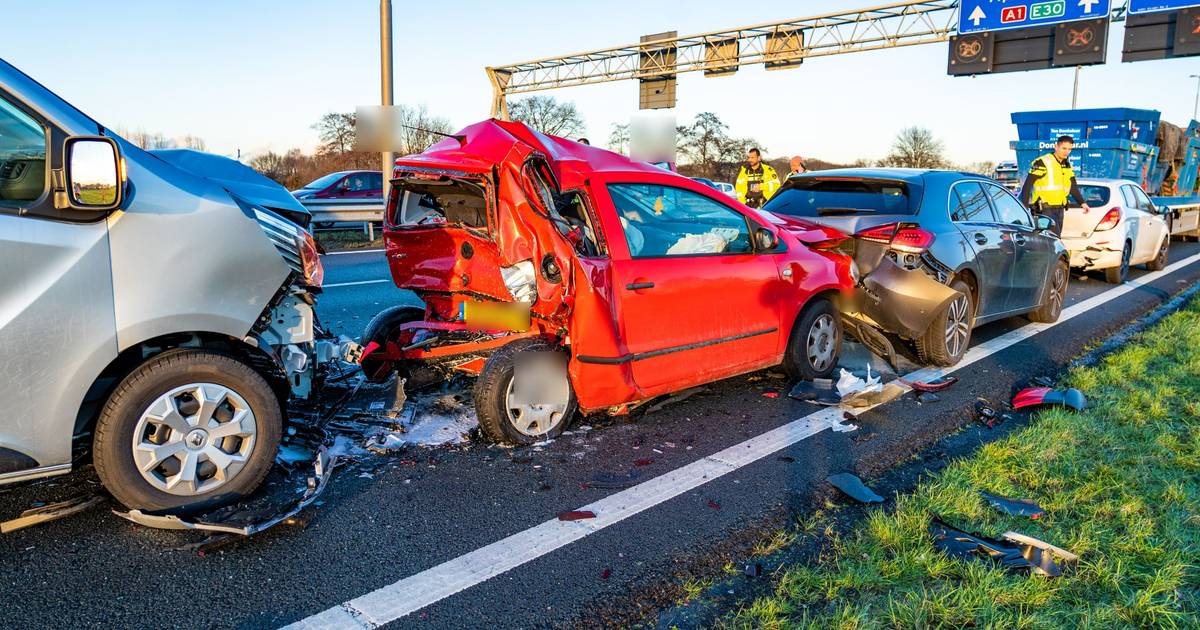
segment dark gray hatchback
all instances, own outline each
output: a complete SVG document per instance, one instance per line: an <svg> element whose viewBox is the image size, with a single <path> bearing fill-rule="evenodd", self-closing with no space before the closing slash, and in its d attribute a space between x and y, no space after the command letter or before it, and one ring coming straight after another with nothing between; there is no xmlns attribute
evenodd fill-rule
<svg viewBox="0 0 1200 630"><path fill-rule="evenodd" d="M912 343L921 362L946 366L958 363L968 348L972 328L989 321L1024 314L1034 321L1051 322L1059 318L1069 277L1068 252L1051 230L1050 219L1034 217L1010 192L990 178L963 172L905 169L837 169L792 176L762 209L784 221L799 220L819 223L852 236L840 248L855 260L858 275L855 300L842 306L846 328L877 353L895 363L894 338Z"/></svg>

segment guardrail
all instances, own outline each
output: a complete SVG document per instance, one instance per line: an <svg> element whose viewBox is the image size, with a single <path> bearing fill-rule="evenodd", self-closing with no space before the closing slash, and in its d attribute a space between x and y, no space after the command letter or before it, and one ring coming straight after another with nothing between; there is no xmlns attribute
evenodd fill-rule
<svg viewBox="0 0 1200 630"><path fill-rule="evenodd" d="M362 223L364 232L370 240L374 240L375 224L382 222L385 205L382 198L356 200L332 199L311 199L301 200L301 204L312 214L312 225L314 230L328 228L318 228L318 224L347 223Z"/></svg>

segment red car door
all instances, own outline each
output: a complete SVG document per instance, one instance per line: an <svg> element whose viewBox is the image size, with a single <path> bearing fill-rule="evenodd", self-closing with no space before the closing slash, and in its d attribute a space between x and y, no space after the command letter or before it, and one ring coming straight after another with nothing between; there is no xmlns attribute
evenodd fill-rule
<svg viewBox="0 0 1200 630"><path fill-rule="evenodd" d="M627 354L620 359L630 363L634 382L649 396L771 365L779 360L780 310L775 295L781 292L780 270L773 254L754 252L751 227L759 227L738 210L708 195L684 187L648 181L612 181L597 191L615 214L620 230L612 230L613 284L619 329Z"/></svg>

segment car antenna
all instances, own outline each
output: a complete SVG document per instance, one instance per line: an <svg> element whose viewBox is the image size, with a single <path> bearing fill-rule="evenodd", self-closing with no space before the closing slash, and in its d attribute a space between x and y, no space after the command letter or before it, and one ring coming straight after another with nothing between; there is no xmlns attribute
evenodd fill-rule
<svg viewBox="0 0 1200 630"><path fill-rule="evenodd" d="M431 130L408 125L400 125L410 130L419 131L438 136L455 139L459 142L460 146L465 146L466 142L466 135L450 134Z"/></svg>

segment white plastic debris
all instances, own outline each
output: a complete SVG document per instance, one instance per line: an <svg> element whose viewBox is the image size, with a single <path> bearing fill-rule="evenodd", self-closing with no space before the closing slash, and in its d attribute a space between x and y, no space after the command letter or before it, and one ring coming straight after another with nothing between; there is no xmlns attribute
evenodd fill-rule
<svg viewBox="0 0 1200 630"><path fill-rule="evenodd" d="M867 379L865 380L853 374L842 368L836 386L839 395L844 399L851 396L859 394L877 392L882 391L882 385L878 376L872 376L870 365L868 363L867 370Z"/></svg>

